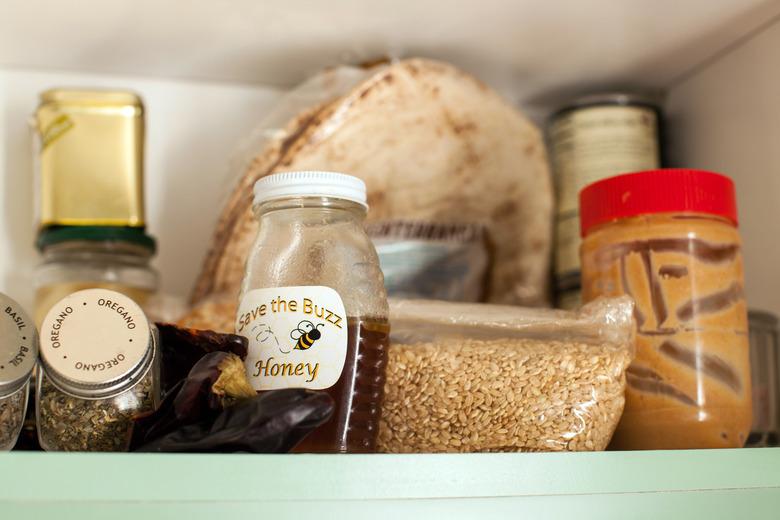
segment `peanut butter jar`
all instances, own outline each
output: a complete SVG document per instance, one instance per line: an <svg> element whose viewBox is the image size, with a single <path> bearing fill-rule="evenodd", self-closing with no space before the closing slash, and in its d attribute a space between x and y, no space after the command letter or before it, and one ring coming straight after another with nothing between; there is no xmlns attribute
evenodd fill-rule
<svg viewBox="0 0 780 520"><path fill-rule="evenodd" d="M581 250L583 298L586 302L601 296L629 295L635 299L636 357L628 369L625 411L612 441L611 449L682 449L743 447L751 427L751 389L747 313L743 287L743 265L733 181L723 175L699 170L665 169L620 175L591 184L580 192L581 232L583 239Z"/></svg>

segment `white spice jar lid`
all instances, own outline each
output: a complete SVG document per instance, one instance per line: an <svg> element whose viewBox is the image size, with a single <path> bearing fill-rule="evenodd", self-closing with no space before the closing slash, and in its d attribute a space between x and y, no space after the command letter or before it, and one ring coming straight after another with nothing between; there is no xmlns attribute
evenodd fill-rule
<svg viewBox="0 0 780 520"><path fill-rule="evenodd" d="M122 391L143 375L153 356L154 340L151 327L141 308L133 300L118 292L98 288L79 291L71 294L55 304L46 316L41 327L41 357L47 376L63 391L81 397L104 397Z"/></svg>
<svg viewBox="0 0 780 520"><path fill-rule="evenodd" d="M0 396L7 395L21 388L29 379L38 357L38 335L34 325L30 318L17 302L0 292Z"/></svg>

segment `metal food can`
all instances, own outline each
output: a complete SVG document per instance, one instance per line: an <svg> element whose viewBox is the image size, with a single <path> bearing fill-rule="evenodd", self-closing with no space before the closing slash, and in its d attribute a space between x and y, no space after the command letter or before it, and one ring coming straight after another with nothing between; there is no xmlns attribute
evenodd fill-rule
<svg viewBox="0 0 780 520"><path fill-rule="evenodd" d="M39 188L38 212L40 228L55 226L117 226L144 227L143 179L144 109L140 96L128 91L52 89L42 93L32 122L37 140L37 169Z"/></svg>
<svg viewBox="0 0 780 520"><path fill-rule="evenodd" d="M555 178L557 203L554 271L557 291L570 291L579 285L580 262L579 251L580 245L578 195L583 187L596 181L622 173L660 168L662 160L660 137L662 118L660 105L651 98L625 93L609 93L582 97L563 107L552 115L548 128L548 137Z"/></svg>

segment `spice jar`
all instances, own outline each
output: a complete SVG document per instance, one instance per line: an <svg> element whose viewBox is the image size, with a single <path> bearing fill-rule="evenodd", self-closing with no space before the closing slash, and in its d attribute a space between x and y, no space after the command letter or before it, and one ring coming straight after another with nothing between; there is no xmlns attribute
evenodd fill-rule
<svg viewBox="0 0 780 520"><path fill-rule="evenodd" d="M35 269L35 313L36 323L40 324L51 307L64 296L83 289L98 287L121 292L143 306L156 291L158 284L158 274L150 265L155 249L155 241L142 231L129 228L73 226L47 230L39 235L38 246L43 256L43 262Z"/></svg>
<svg viewBox="0 0 780 520"><path fill-rule="evenodd" d="M584 238L581 250L584 300L589 301L601 296L628 294L636 300L637 354L627 373L626 407L611 446L620 449L669 449L739 447L745 444L751 425L751 385L746 302L743 293L743 265L733 182L725 176L703 170L650 170L618 176L591 184L580 193L581 230Z"/></svg>
<svg viewBox="0 0 780 520"><path fill-rule="evenodd" d="M160 393L156 330L147 320L139 306L123 294L105 289L88 289L71 294L54 305L45 318L42 325L41 362L36 388L36 414L39 440L42 448L49 451L127 451L133 416L154 410L159 403Z"/></svg>
<svg viewBox="0 0 780 520"><path fill-rule="evenodd" d="M36 364L38 353L38 336L32 321L16 302L0 293L0 451L10 450L15 444L23 425L27 408L31 375Z"/></svg>
<svg viewBox="0 0 780 520"><path fill-rule="evenodd" d="M246 362L249 378L256 390L298 387L327 391L335 401L334 416L302 442L296 450L312 452L372 452L375 448L384 388L389 328L387 298L376 252L362 225L367 211L365 184L355 177L332 172L290 172L265 177L254 185L254 209L259 222L258 234L247 262L237 316L236 331L249 339L249 354Z"/></svg>

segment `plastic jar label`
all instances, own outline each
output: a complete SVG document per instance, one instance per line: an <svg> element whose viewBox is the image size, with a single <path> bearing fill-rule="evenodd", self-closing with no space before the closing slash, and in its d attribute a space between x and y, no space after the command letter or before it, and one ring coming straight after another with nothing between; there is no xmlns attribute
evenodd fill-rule
<svg viewBox="0 0 780 520"><path fill-rule="evenodd" d="M322 286L296 286L276 288L256 289L245 294L239 305L235 331L249 340L249 352L245 363L250 381L256 390L291 388L325 389L335 385L341 375L346 358L348 342L346 313L342 299L334 289Z"/></svg>

